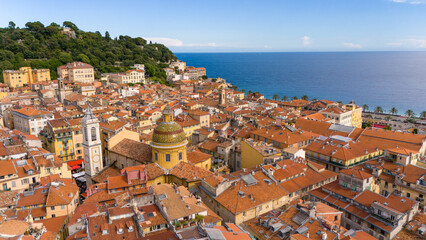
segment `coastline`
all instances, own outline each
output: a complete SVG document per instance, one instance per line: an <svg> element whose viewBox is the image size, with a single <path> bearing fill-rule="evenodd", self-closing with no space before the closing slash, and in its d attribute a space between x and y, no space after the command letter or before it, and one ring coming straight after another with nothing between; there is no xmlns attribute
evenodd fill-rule
<svg viewBox="0 0 426 240"><path fill-rule="evenodd" d="M215 53L175 53L177 57L190 65L206 68L208 77L219 77L224 78L240 90L259 92L270 100L277 93L280 100L285 95L289 100L294 96L300 98L305 94L311 99L325 99L347 103L354 100L357 105L367 104L371 110L378 106L387 111L394 107L401 113L405 113L409 109L413 110L417 115L426 110L426 106L421 106L420 102L426 102L426 95L422 95L422 91L426 91L426 70L422 68L422 63L426 63L426 51L403 51L399 52L385 51L383 52L269 52ZM399 60L390 59L389 54L393 56L397 55L403 59ZM373 66L379 61L383 61L380 66ZM415 65L406 60L418 61Z"/></svg>

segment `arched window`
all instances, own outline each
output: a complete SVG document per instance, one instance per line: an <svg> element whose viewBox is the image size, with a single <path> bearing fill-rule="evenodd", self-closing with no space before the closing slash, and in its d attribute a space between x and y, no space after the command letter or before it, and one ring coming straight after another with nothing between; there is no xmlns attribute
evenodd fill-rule
<svg viewBox="0 0 426 240"><path fill-rule="evenodd" d="M91 137L92 141L96 141L97 139L96 129L97 128L93 127L91 129Z"/></svg>
<svg viewBox="0 0 426 240"><path fill-rule="evenodd" d="M88 141L88 135L87 128L85 128L83 129L84 133L83 136L84 134L85 141Z"/></svg>

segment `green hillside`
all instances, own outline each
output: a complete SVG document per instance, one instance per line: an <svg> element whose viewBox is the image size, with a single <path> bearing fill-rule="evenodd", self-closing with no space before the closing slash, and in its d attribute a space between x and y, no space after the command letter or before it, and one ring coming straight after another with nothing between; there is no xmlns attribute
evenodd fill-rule
<svg viewBox="0 0 426 240"><path fill-rule="evenodd" d="M76 36L74 38L61 33L63 28L55 23L45 26L39 22L28 22L24 28L17 28L12 21L7 28L0 28L0 80L3 81L3 76L2 71L6 69L17 69L23 66L30 66L34 68L50 68L52 80L57 78L56 67L72 61L80 61L91 64L96 70L96 78L100 78L100 73L113 72L119 72L127 70L134 64L139 63L145 64L145 69L148 77L155 77L163 81L166 77L165 73L162 69L169 61L177 58L168 48L161 44L157 44L147 43L145 39L139 37L135 38L127 36L122 36L112 39L108 32L102 34L99 32L86 32L81 30L74 24L70 22L64 22L62 27L69 27L74 30Z"/></svg>

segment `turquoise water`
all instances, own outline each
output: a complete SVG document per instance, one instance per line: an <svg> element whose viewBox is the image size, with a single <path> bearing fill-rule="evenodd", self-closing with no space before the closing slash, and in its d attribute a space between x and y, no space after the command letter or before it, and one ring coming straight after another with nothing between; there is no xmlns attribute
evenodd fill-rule
<svg viewBox="0 0 426 240"><path fill-rule="evenodd" d="M347 103L353 99L357 105L367 104L372 111L376 106L380 106L386 111L388 111L395 106L400 114L411 108L416 114L426 110L426 52L342 52L328 53L322 52L320 53L176 53L177 58L186 62L188 66L206 67L208 77L222 77L240 89L258 91L270 99L276 93L281 99L284 95L290 98L294 96L300 97L306 94L309 98L326 99Z"/></svg>

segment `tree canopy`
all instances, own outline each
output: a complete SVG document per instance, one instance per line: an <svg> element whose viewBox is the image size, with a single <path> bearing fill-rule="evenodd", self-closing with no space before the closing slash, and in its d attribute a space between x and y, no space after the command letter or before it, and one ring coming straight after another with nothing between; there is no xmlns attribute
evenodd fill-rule
<svg viewBox="0 0 426 240"><path fill-rule="evenodd" d="M75 33L75 38L62 33L62 27L55 23L45 26L40 22L30 22L26 23L24 28L17 28L13 22L9 22L8 28L0 28L0 80L3 81L3 70L10 69L17 69L24 66L29 66L35 68L50 68L52 80L57 77L56 71L57 67L66 63L74 61L81 61L91 64L95 69L98 78L100 73L113 72L120 72L128 70L133 64L145 64L147 76L165 80L166 75L162 68L171 60L176 59L175 55L166 47L161 44L148 43L145 39L139 37L133 38L129 36L120 36L114 39L110 37L109 33L103 36L98 32L87 32L80 30L73 22L65 21L62 26L72 29Z"/></svg>

